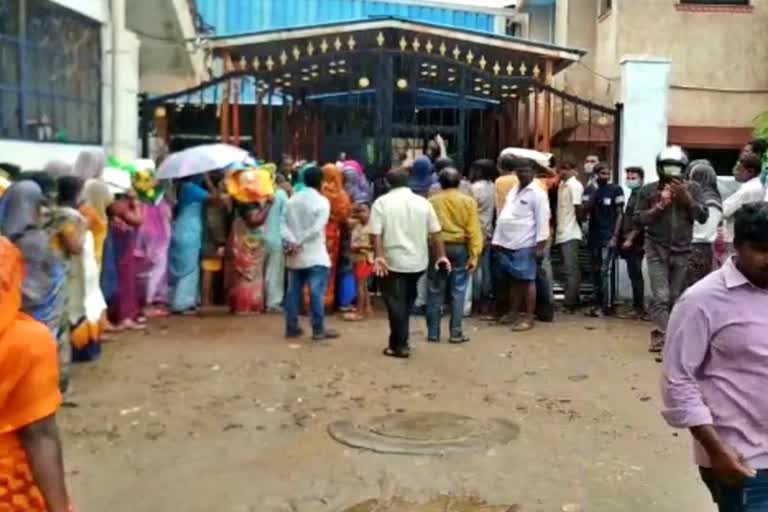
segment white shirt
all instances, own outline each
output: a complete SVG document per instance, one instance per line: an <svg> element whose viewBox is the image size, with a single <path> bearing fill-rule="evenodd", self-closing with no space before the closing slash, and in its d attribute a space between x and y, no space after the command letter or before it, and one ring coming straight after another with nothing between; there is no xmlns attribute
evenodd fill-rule
<svg viewBox="0 0 768 512"><path fill-rule="evenodd" d="M296 253L286 257L286 268L299 269L309 268L315 266L332 267L326 245L325 229L330 215L330 205L328 199L312 188L308 187L293 195L288 201L285 207L285 212L281 224L281 235L284 241L299 246L300 250Z"/></svg>
<svg viewBox="0 0 768 512"><path fill-rule="evenodd" d="M766 192L758 176L741 185L737 191L723 202L723 215L725 230L725 238L726 242L732 243L734 238L734 230L735 226L734 215L743 205L751 203L763 201L766 194Z"/></svg>
<svg viewBox="0 0 768 512"><path fill-rule="evenodd" d="M398 187L377 199L372 206L368 227L370 234L381 236L385 258L391 271L403 273L412 273L423 272L429 264L429 256L428 239L430 234L440 233L441 227L435 211L431 203L425 198L413 193L408 187Z"/></svg>
<svg viewBox="0 0 768 512"><path fill-rule="evenodd" d="M714 242L717 236L718 227L722 218L722 212L719 207L709 206L708 210L709 214L707 220L703 225L695 221L693 227L692 242L695 244L706 243L710 243Z"/></svg>
<svg viewBox="0 0 768 512"><path fill-rule="evenodd" d="M557 222L556 238L555 242L559 244L574 240L582 240L582 232L576 214L576 207L582 205L583 199L584 187L576 177L573 176L564 182L561 182L558 189Z"/></svg>
<svg viewBox="0 0 768 512"><path fill-rule="evenodd" d="M550 211L548 195L538 186L533 182L520 191L519 185L510 190L498 219L492 242L493 245L497 245L512 250L536 247L537 243L546 241L549 236L549 225Z"/></svg>

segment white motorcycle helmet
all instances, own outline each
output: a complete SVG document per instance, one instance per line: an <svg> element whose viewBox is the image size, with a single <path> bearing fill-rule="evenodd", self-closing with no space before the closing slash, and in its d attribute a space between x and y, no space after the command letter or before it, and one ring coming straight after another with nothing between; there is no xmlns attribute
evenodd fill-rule
<svg viewBox="0 0 768 512"><path fill-rule="evenodd" d="M673 145L667 147L658 154L657 159L657 171L660 177L675 178L683 178L689 162L688 156L680 146Z"/></svg>

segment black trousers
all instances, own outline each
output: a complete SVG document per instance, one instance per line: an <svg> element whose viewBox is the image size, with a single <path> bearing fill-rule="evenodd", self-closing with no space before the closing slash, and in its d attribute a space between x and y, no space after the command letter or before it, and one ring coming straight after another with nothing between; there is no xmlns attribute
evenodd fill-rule
<svg viewBox="0 0 768 512"><path fill-rule="evenodd" d="M632 285L633 303L633 308L637 311L645 311L645 300L644 296L645 286L642 270L642 262L644 255L642 252L634 251L623 256L626 262L628 276Z"/></svg>
<svg viewBox="0 0 768 512"><path fill-rule="evenodd" d="M387 308L390 327L389 348L395 352L402 352L409 349L409 327L410 313L417 295L417 284L422 272L410 273L389 272L381 281L382 294Z"/></svg>

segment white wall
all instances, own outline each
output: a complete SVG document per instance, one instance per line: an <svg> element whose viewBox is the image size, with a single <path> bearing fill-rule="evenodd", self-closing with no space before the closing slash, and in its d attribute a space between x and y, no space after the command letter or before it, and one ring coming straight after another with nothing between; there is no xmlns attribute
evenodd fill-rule
<svg viewBox="0 0 768 512"><path fill-rule="evenodd" d="M79 153L84 150L97 148L100 146L94 146L71 144L28 142L0 139L0 160L18 165L24 170L41 170L49 161L58 160L73 164Z"/></svg>

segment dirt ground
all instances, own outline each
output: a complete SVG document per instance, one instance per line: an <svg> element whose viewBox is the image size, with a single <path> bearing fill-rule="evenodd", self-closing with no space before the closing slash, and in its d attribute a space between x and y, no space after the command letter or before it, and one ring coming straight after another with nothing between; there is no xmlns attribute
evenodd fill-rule
<svg viewBox="0 0 768 512"><path fill-rule="evenodd" d="M128 333L106 346L102 361L75 368L73 400L79 405L60 413L69 483L79 510L121 512L147 511L204 512L340 511L369 499L402 499L423 503L441 495L472 496L519 511L704 511L712 509L691 462L688 435L668 429L659 416L658 366L646 352L647 324L567 316L524 335L469 319L466 330L473 342L462 346L426 344L423 318L412 322L414 348L411 360L394 360L381 356L387 331L384 317L353 325L333 318L328 323L344 336L327 347L283 340L281 316L236 318L220 315L205 318L175 318L155 324L147 334ZM520 425L520 437L507 445L447 456L383 455L349 448L332 440L327 433L328 423L404 411L444 411L486 418L504 417Z"/></svg>

